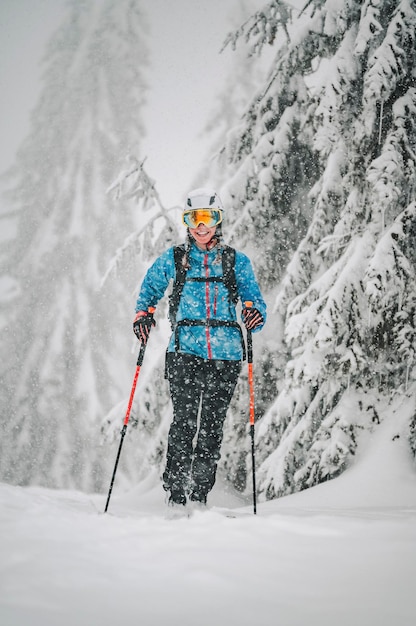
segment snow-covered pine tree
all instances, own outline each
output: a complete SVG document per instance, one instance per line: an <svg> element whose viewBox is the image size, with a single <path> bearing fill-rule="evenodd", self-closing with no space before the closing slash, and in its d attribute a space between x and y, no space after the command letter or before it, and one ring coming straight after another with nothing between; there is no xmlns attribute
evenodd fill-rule
<svg viewBox="0 0 416 626"><path fill-rule="evenodd" d="M247 212L253 223L247 230L266 251L265 272L273 258L280 259L276 249L282 216L273 199L287 209L287 215L295 221L298 210L297 189L304 195L308 187L312 216L307 231L288 266L276 300L276 311L285 321L285 339L289 355L281 392L258 427L259 479L261 489L269 498L299 490L338 475L345 469L357 448L359 433L370 430L399 407L408 413L411 448L416 449L414 406L410 406L416 385L412 343L415 329L415 265L414 261L416 141L415 41L416 17L414 2L309 2L277 55L267 86L253 103L247 115L245 131L240 130L238 178L247 179L246 192L239 200L245 210L240 225L246 224ZM271 2L256 20L257 38L275 37L283 15L280 2ZM293 161L297 166L298 185L291 174ZM242 183L230 188L230 193L237 197ZM286 197L281 184L285 184L290 193ZM278 274L270 272L272 284Z"/></svg>
<svg viewBox="0 0 416 626"><path fill-rule="evenodd" d="M11 304L7 324L2 334L1 403L0 475L2 479L14 483L90 489L101 489L101 464L114 461L104 449L98 450L100 419L125 390L130 342L128 316L133 304L133 283L119 279L110 281L99 291L100 281L115 248L135 226L131 210L119 208L105 192L127 153L137 152L143 131L140 118L145 88L142 74L146 56L142 13L134 0L71 0L67 19L50 42L45 59L44 86L31 120L31 129L18 154L11 176L9 201L18 213L18 235L8 248L7 269L20 289ZM105 482L109 474L105 467Z"/></svg>

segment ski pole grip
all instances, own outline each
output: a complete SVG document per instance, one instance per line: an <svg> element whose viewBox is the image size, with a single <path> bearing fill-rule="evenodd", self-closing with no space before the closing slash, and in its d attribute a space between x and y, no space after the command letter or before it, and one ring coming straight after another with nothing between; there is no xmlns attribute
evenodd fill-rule
<svg viewBox="0 0 416 626"><path fill-rule="evenodd" d="M141 343L141 345L139 353L137 360L137 364L136 364L139 371L143 362L144 357L147 344L148 343ZM157 308L149 306L147 311L152 317Z"/></svg>
<svg viewBox="0 0 416 626"><path fill-rule="evenodd" d="M251 364L252 362L252 334L251 330L247 329L247 351L248 363ZM250 309L251 309L253 305L253 301L245 301L244 304L245 308Z"/></svg>

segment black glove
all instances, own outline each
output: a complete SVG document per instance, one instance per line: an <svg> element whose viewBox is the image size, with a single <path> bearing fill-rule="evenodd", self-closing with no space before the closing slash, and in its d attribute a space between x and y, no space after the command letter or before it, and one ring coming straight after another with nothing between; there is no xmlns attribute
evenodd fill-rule
<svg viewBox="0 0 416 626"><path fill-rule="evenodd" d="M144 311L138 311L135 318L133 322L133 330L138 339L142 344L146 345L152 326L156 325L152 312Z"/></svg>
<svg viewBox="0 0 416 626"><path fill-rule="evenodd" d="M264 322L263 317L259 311L255 308L249 308L245 307L242 311L243 321L247 330L254 330Z"/></svg>

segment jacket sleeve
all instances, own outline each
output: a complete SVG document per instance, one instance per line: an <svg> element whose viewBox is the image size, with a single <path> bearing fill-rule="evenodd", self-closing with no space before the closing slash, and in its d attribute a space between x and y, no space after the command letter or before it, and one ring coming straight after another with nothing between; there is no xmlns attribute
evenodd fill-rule
<svg viewBox="0 0 416 626"><path fill-rule="evenodd" d="M259 288L250 259L244 254L237 251L236 253L235 270L238 294L241 300L243 308L246 301L250 301L254 304L252 306L260 312L263 318L263 323L252 331L256 332L262 329L267 317L267 307Z"/></svg>
<svg viewBox="0 0 416 626"><path fill-rule="evenodd" d="M170 280L174 278L175 274L175 266L174 261L173 248L171 248L157 258L148 270L142 282L136 304L135 311L147 311L148 307L155 307L164 294L168 286Z"/></svg>

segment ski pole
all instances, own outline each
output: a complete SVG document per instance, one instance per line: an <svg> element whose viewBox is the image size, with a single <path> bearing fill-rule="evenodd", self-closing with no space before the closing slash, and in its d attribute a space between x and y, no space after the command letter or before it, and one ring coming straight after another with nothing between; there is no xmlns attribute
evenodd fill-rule
<svg viewBox="0 0 416 626"><path fill-rule="evenodd" d="M247 328L247 351L248 371L249 393L249 417L251 441L252 471L253 493L253 513L256 514L256 486L255 463L255 416L254 393L253 370L253 360L252 337L252 331ZM249 301L244 303L246 308L252 308L253 303Z"/></svg>
<svg viewBox="0 0 416 626"><path fill-rule="evenodd" d="M128 424L138 379L143 361L147 343L146 344L142 343L140 349L137 361L136 368L131 391L121 433L121 437L118 451L108 494L104 512L107 512L115 479L118 465L121 453L122 447ZM149 307L148 312L153 315L155 310L153 307Z"/></svg>

